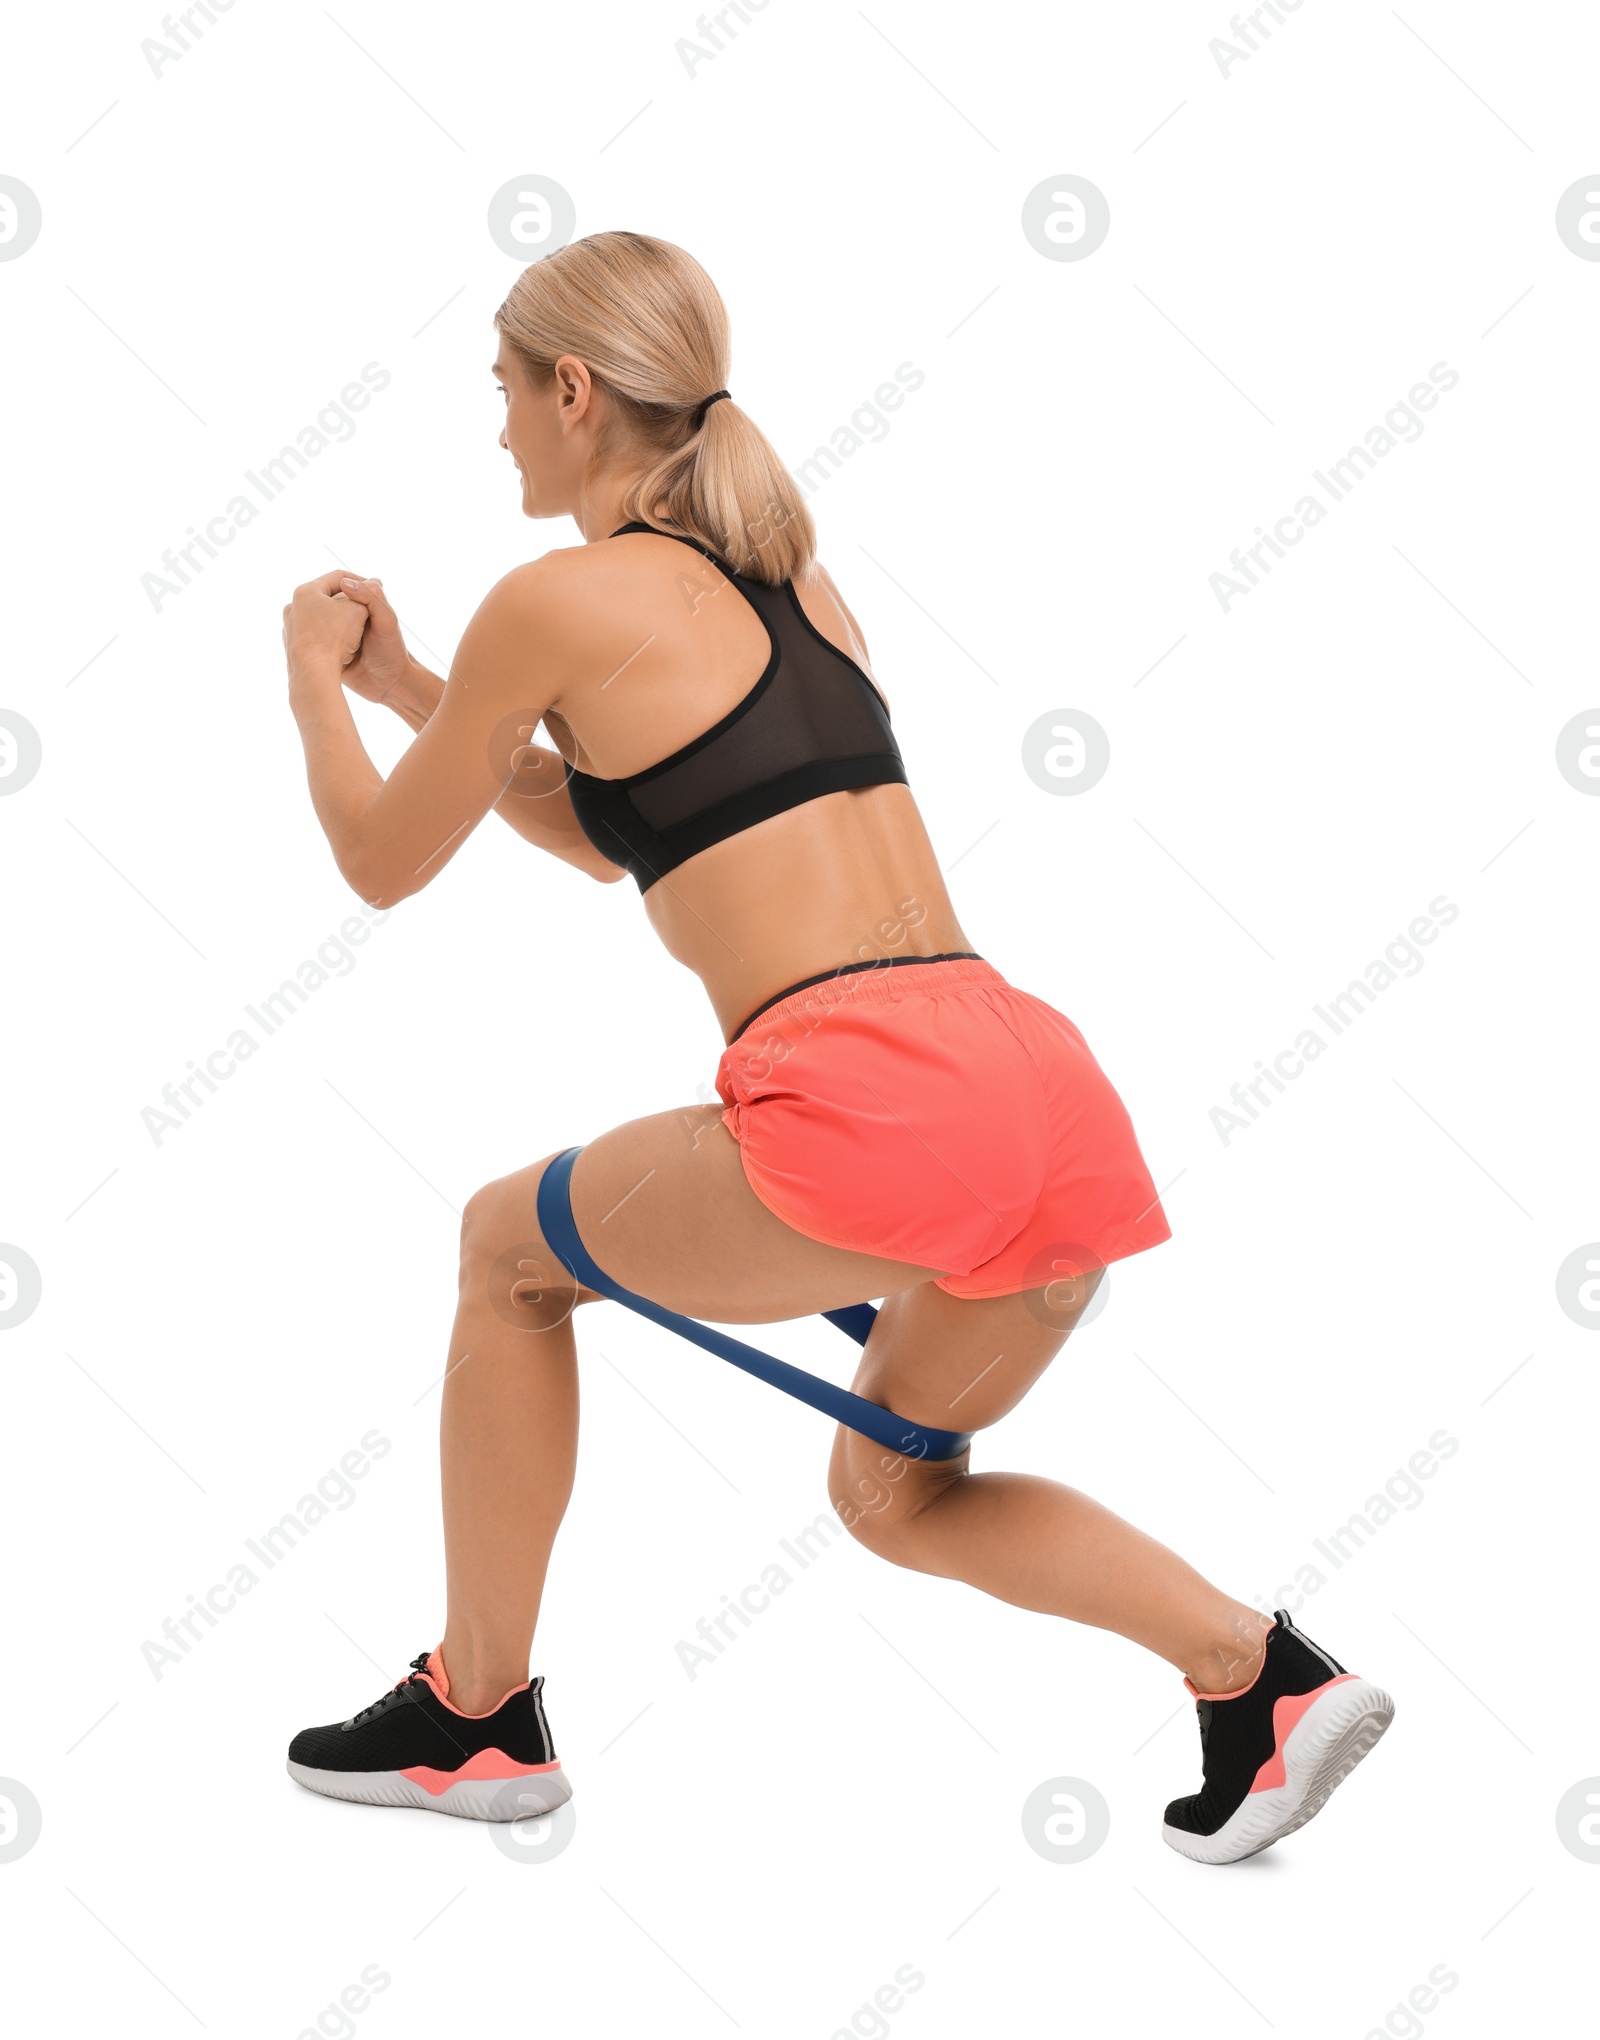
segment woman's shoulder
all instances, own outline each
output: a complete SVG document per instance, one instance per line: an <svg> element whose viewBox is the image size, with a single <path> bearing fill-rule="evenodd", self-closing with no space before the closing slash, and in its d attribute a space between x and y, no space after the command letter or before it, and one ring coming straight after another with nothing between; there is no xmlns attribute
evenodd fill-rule
<svg viewBox="0 0 1600 2040"><path fill-rule="evenodd" d="M555 672L568 676L589 670L619 645L629 652L661 625L663 604L682 583L674 580L674 571L698 581L702 567L715 578L715 571L685 547L683 565L643 561L637 548L658 542L645 536L558 547L510 569L486 594L469 626L475 636L504 645L537 645Z"/></svg>
<svg viewBox="0 0 1600 2040"><path fill-rule="evenodd" d="M480 613L503 617L509 621L552 623L565 616L580 615L605 600L608 590L614 594L620 582L616 559L606 557L608 546L581 544L556 548L512 568L491 587L480 606Z"/></svg>

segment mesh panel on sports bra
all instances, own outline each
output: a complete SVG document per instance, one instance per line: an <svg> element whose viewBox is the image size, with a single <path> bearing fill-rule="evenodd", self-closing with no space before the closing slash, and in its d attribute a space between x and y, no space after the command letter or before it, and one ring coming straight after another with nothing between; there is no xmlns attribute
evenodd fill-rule
<svg viewBox="0 0 1600 2040"><path fill-rule="evenodd" d="M613 862L625 863L643 889L675 865L757 822L829 792L906 779L884 702L858 666L817 632L804 615L791 581L775 587L738 576L706 548L683 538L714 561L761 617L769 634L771 657L756 684L718 723L660 763L624 779L608 780L569 770L574 810L591 841ZM628 525L623 531L651 531L649 525Z"/></svg>
<svg viewBox="0 0 1600 2040"><path fill-rule="evenodd" d="M777 662L724 721L672 760L630 778L629 786L636 809L657 829L666 829L758 784L815 761L889 751L894 743L881 701L841 653L817 640L793 604L792 583L777 589L762 587L755 603L777 644Z"/></svg>

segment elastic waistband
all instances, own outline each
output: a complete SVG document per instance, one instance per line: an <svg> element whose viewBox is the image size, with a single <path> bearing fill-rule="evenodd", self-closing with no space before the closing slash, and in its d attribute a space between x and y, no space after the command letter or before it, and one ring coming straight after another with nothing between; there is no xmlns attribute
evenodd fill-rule
<svg viewBox="0 0 1600 2040"><path fill-rule="evenodd" d="M1000 971L974 952L956 952L927 957L897 957L846 965L804 980L779 993L749 1014L729 1039L730 1048L758 1018L776 1026L793 1013L828 1010L843 1004L878 1003L914 995L918 992L970 982L1003 982Z"/></svg>

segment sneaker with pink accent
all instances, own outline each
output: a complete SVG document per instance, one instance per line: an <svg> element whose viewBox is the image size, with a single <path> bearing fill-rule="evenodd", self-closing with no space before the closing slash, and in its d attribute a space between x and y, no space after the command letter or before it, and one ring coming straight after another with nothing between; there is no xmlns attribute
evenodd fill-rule
<svg viewBox="0 0 1600 2040"><path fill-rule="evenodd" d="M571 1789L557 1760L542 1700L542 1677L513 1688L485 1715L465 1715L449 1701L449 1680L439 1649L413 1659L410 1674L378 1700L343 1722L302 1730L291 1742L287 1766L290 1776L307 1788L327 1796L377 1805L415 1806L472 1819L510 1821L552 1811L571 1798Z"/></svg>
<svg viewBox="0 0 1600 2040"><path fill-rule="evenodd" d="M1203 1695L1185 1678L1185 1686L1195 1695L1201 1736L1204 1783L1200 1793L1173 1801L1166 1809L1162 1833L1169 1845L1198 1863L1231 1864L1261 1851L1308 1822L1385 1732L1394 1714L1394 1702L1382 1688L1347 1671L1294 1627L1287 1611L1279 1609L1267 1637L1262 1666L1250 1685L1228 1694Z"/></svg>

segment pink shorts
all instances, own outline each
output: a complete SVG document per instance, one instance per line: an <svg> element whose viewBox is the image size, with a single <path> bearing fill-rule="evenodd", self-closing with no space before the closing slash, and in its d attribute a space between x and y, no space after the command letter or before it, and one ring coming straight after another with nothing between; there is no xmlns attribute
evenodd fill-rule
<svg viewBox="0 0 1600 2040"><path fill-rule="evenodd" d="M757 1012L724 1051L716 1074L723 1121L740 1144L746 1177L759 1199L790 1227L823 1244L943 1271L938 1286L962 1298L994 1297L1046 1286L1068 1273L1131 1255L1170 1238L1170 1230L1125 1108L1073 1023L1040 999L1014 988L985 960L972 958L864 969L807 984Z"/></svg>

